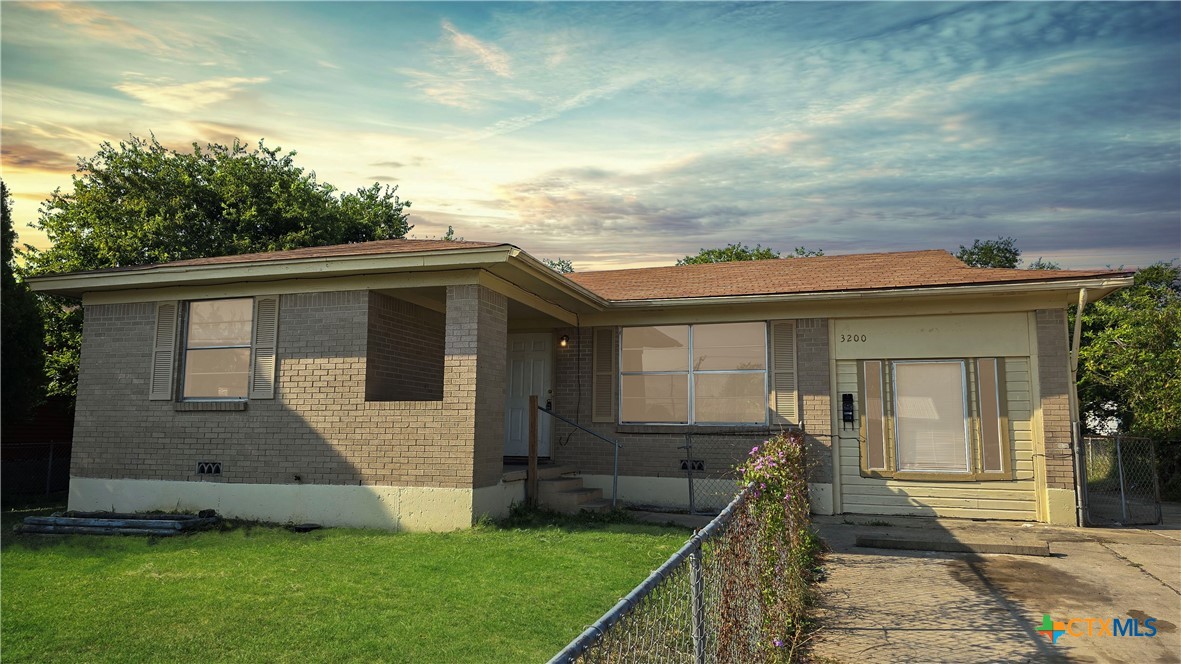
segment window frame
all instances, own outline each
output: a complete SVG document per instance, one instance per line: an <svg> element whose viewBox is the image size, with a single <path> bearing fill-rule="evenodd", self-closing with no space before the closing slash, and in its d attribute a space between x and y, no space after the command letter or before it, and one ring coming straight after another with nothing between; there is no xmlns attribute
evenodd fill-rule
<svg viewBox="0 0 1181 664"><path fill-rule="evenodd" d="M691 427L710 427L769 426L770 419L771 373L770 367L771 357L769 345L770 335L769 322L747 320L716 323L692 323L661 325L636 325L619 327L616 337L617 359L615 376L618 386L616 424L622 426ZM697 422L695 418L696 392L695 375L742 375L763 374L763 419L759 422ZM694 370L694 329L704 325L761 324L763 332L763 368L755 370ZM686 422L659 422L624 420L623 415L624 390L623 376L643 376L662 375L687 376L687 411ZM684 371L624 371L623 366L624 347L623 336L625 330L658 327L686 327L688 331L688 341L686 347L688 368Z"/></svg>
<svg viewBox="0 0 1181 664"><path fill-rule="evenodd" d="M894 454L892 461L897 473L913 473L925 475L940 474L969 475L973 473L975 467L973 449L973 431L974 409L970 404L971 385L969 383L968 361L963 358L953 359L892 360L887 362L890 369L892 416L891 423L894 442L893 450ZM933 469L915 469L897 470L900 464L898 445L899 426L897 415L899 410L897 382L897 365L918 365L920 364L955 364L960 368L961 391L961 401L964 415L963 422L965 462L965 470Z"/></svg>
<svg viewBox="0 0 1181 664"><path fill-rule="evenodd" d="M1008 413L1008 398L1005 373L1005 356L966 356L941 358L870 358L857 360L859 424L858 436L860 477L906 481L965 482L980 481L1016 481L1014 466L1014 443ZM896 364L920 363L961 362L962 368L968 467L967 472L939 470L933 471L899 470L897 443L897 394L894 368ZM981 399L980 360L995 360L995 392L1001 463L1001 470L985 470L984 463L983 416ZM883 446L885 450L885 469L869 469L866 363L877 362L881 365Z"/></svg>
<svg viewBox="0 0 1181 664"><path fill-rule="evenodd" d="M178 369L176 385L176 402L244 402L249 400L252 387L255 357L256 333L256 298L251 296L231 297L207 298L183 301L178 313L180 326ZM195 350L239 349L246 347L249 351L247 362L247 381L245 393L242 397L189 397L184 394L187 375L188 351ZM198 303L230 300L245 300L250 302L250 330L247 345L204 346L193 348L189 347L191 304Z"/></svg>

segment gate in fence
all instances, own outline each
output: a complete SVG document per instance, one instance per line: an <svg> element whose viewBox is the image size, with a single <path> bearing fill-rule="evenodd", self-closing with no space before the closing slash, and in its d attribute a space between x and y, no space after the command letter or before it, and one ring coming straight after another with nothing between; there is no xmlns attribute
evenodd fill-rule
<svg viewBox="0 0 1181 664"><path fill-rule="evenodd" d="M1100 526L1158 524L1162 519L1155 446L1151 439L1118 436L1087 436L1082 438L1082 462L1084 499L1086 507L1087 525Z"/></svg>

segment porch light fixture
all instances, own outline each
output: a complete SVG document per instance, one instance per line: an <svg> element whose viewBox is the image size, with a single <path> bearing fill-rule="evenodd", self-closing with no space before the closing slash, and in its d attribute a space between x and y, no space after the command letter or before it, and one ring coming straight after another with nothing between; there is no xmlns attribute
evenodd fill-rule
<svg viewBox="0 0 1181 664"><path fill-rule="evenodd" d="M569 340L570 340L568 335L562 335L559 339L559 346L562 348L566 348L569 344Z"/></svg>

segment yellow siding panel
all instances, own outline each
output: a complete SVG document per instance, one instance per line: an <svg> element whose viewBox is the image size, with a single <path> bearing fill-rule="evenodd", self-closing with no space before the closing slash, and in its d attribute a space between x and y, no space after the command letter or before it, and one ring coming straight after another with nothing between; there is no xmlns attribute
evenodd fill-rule
<svg viewBox="0 0 1181 664"><path fill-rule="evenodd" d="M980 482L927 482L884 480L861 477L859 469L859 433L849 430L838 431L842 510L847 513L890 515L916 515L1023 520L1036 520L1036 485L1034 480L1033 439L1031 422L1030 365L1027 357L1009 357L1004 360L1006 396L1010 439L1012 443L1012 463L1017 479L1010 481ZM859 394L856 360L839 360L837 364L837 393ZM857 403L857 413L861 412L862 404Z"/></svg>

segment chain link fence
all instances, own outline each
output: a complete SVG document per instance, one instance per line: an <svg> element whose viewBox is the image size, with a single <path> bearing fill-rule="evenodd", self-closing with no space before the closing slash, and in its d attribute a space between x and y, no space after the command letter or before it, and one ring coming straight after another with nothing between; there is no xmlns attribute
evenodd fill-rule
<svg viewBox="0 0 1181 664"><path fill-rule="evenodd" d="M743 492L649 577L556 656L550 664L616 662L749 662L762 660L766 644L760 643L760 628L763 622L758 561L761 531L752 511L744 508L749 492Z"/></svg>
<svg viewBox="0 0 1181 664"><path fill-rule="evenodd" d="M1162 517L1158 479L1156 450L1152 439L1118 436L1087 436L1083 438L1083 466L1085 497L1088 525L1140 525L1160 523Z"/></svg>
<svg viewBox="0 0 1181 664"><path fill-rule="evenodd" d="M60 492L68 489L71 451L72 447L70 442L60 443L48 442L44 443L6 443L0 447L0 488L5 501Z"/></svg>
<svg viewBox="0 0 1181 664"><path fill-rule="evenodd" d="M762 431L714 432L707 434L685 434L685 444L679 447L685 451L685 458L681 460L681 469L685 471L688 484L689 510L691 514L706 515L717 515L733 500L740 490L740 477L734 464L744 458L749 448L778 433L770 430Z"/></svg>

